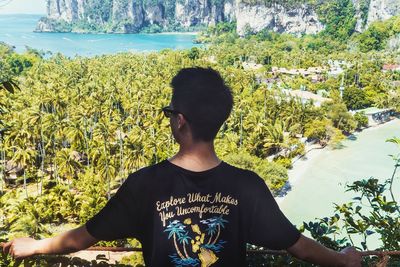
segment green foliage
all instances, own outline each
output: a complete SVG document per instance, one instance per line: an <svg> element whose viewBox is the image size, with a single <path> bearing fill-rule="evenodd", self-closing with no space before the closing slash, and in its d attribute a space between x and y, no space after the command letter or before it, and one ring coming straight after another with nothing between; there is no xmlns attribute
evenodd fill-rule
<svg viewBox="0 0 400 267"><path fill-rule="evenodd" d="M214 26L210 26L204 30L200 32L200 33L196 38L195 42L198 43L204 43L219 42L214 39L216 39L225 40L229 38L233 40L239 37L236 32L236 30L237 24L234 20L234 22L222 22L218 23Z"/></svg>
<svg viewBox="0 0 400 267"><path fill-rule="evenodd" d="M360 0L359 3L361 15L362 20L364 27L367 22L369 10L370 5L371 1L372 0Z"/></svg>
<svg viewBox="0 0 400 267"><path fill-rule="evenodd" d="M200 55L200 50L196 47L194 47L190 49L188 53L188 58L192 60L194 60L198 59Z"/></svg>
<svg viewBox="0 0 400 267"><path fill-rule="evenodd" d="M276 163L280 165L286 169L291 169L292 167L292 159L290 158L280 156L280 157L275 158L274 161Z"/></svg>
<svg viewBox="0 0 400 267"><path fill-rule="evenodd" d="M129 257L124 257L120 262L120 264L124 264L129 266L140 267L145 267L143 257L140 253L136 253Z"/></svg>
<svg viewBox="0 0 400 267"><path fill-rule="evenodd" d="M362 52L367 52L373 50L381 50L386 48L387 42L389 38L396 35L400 33L400 16L395 16L385 21L377 21L372 23L363 33L358 36L359 45Z"/></svg>
<svg viewBox="0 0 400 267"><path fill-rule="evenodd" d="M325 118L323 119L317 119L310 122L305 126L305 132L304 134L308 139L313 140L318 140L321 145L325 145L333 138L336 133L336 132L331 121Z"/></svg>
<svg viewBox="0 0 400 267"><path fill-rule="evenodd" d="M363 109L369 107L371 103L370 102L367 98L367 96L364 90L363 89L352 86L345 88L343 95L343 100L349 110L354 110Z"/></svg>
<svg viewBox="0 0 400 267"><path fill-rule="evenodd" d="M131 266L140 267L145 266L140 264L136 265L133 265L121 263L116 263L114 264L110 263L105 254L101 254L96 256L95 260L90 261L76 257L63 256L59 255L55 256L37 256L20 261L13 261L9 258L2 260L0 257L0 262L4 267L11 266L15 266L13 267L20 266L36 267L47 266L63 266L86 267L127 267Z"/></svg>
<svg viewBox="0 0 400 267"><path fill-rule="evenodd" d="M152 24L148 26L143 28L141 31L143 33L159 33L163 32L163 28L160 25L156 24Z"/></svg>
<svg viewBox="0 0 400 267"><path fill-rule="evenodd" d="M29 50L23 54L19 54L15 53L13 48L7 45L0 42L0 82L13 80L11 79L21 74L32 66L41 59L41 55L35 54L35 51Z"/></svg>
<svg viewBox="0 0 400 267"><path fill-rule="evenodd" d="M342 131L346 133L351 133L356 128L357 124L352 115L349 113L345 104L341 102L327 102L323 104L323 108L326 110L327 117L333 122L333 126Z"/></svg>
<svg viewBox="0 0 400 267"><path fill-rule="evenodd" d="M354 114L354 118L357 122L357 129L361 129L367 127L368 127L369 122L368 118L365 114L364 112L358 112Z"/></svg>
<svg viewBox="0 0 400 267"><path fill-rule="evenodd" d="M48 28L55 32L71 32L73 28L71 24L63 20L57 20L45 17L44 17L40 19L40 22L46 24ZM76 24L82 23L86 23L84 22L79 22Z"/></svg>
<svg viewBox="0 0 400 267"><path fill-rule="evenodd" d="M318 11L321 21L325 26L324 32L321 34L327 35L339 40L344 41L348 39L353 33L356 25L355 10L352 0L339 0L337 1L332 1L326 2L322 5L319 5Z"/></svg>
<svg viewBox="0 0 400 267"><path fill-rule="evenodd" d="M96 23L102 23L107 22L111 19L113 7L113 1L111 0L89 0L85 7L85 15L90 21L94 21Z"/></svg>

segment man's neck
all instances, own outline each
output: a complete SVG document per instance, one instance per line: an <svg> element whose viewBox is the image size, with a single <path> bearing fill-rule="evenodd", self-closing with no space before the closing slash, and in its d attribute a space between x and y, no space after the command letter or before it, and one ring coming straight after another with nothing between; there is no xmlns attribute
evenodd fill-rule
<svg viewBox="0 0 400 267"><path fill-rule="evenodd" d="M204 171L215 167L219 165L221 161L217 156L215 152L213 142L197 142L189 145L181 145L179 151L176 155L169 159L170 162L185 169L193 171Z"/></svg>

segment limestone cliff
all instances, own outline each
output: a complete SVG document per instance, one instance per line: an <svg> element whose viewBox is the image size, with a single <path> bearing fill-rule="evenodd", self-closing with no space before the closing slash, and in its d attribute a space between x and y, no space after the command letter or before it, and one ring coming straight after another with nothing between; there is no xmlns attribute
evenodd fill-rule
<svg viewBox="0 0 400 267"><path fill-rule="evenodd" d="M367 24L369 24L375 21L379 20L379 21L388 19L393 16L398 15L400 14L400 0L371 0L368 15Z"/></svg>
<svg viewBox="0 0 400 267"><path fill-rule="evenodd" d="M314 1L302 0L290 5L284 4L291 1L243 0L108 0L47 0L47 17L40 20L37 27L38 31L110 32L123 33L133 33L145 30L156 32L163 31L189 30L193 27L213 25L220 22L237 21L237 31L241 36L247 31L258 32L263 29L296 34L316 34L325 28L318 15L318 6L334 0L320 0L317 6ZM360 32L370 23L376 20L382 20L400 14L400 0L352 0L355 10L356 25L355 30Z"/></svg>
<svg viewBox="0 0 400 267"><path fill-rule="evenodd" d="M266 28L277 32L284 33L282 32L297 34L301 33L312 34L318 33L324 28L322 24L318 19L318 17L314 9L310 6L303 4L292 7L286 7L280 4L264 5L255 5L242 2L238 2L236 7L237 13L237 30L239 35L243 35L247 31L258 32Z"/></svg>
<svg viewBox="0 0 400 267"><path fill-rule="evenodd" d="M186 30L192 27L201 25L208 26L221 22L236 20L234 4L234 0L169 0L165 1L157 0L53 0L47 0L47 17L41 19L38 24L37 31L98 31L124 33L134 33L146 28L153 27L152 30L160 31L165 30Z"/></svg>

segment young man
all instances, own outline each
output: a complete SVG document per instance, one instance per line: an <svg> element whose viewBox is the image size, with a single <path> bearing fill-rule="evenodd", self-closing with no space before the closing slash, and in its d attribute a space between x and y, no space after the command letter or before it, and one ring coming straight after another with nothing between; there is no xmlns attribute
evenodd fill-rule
<svg viewBox="0 0 400 267"><path fill-rule="evenodd" d="M173 94L171 104L162 110L169 119L173 135L180 146L179 152L171 158L160 163L140 170L132 174L103 209L83 226L49 239L35 240L29 238L17 239L7 243L3 250L17 259L37 254L67 253L85 249L100 240L111 240L130 237L141 241L146 265L159 267L172 266L245 266L246 243L257 245L278 250L284 249L298 258L325 266L361 266L361 256L353 247L340 252L333 251L300 234L281 212L264 181L256 173L234 167L220 160L215 153L213 141L219 129L228 117L231 111L233 103L231 92L217 72L211 69L191 68L181 70L172 80Z"/></svg>

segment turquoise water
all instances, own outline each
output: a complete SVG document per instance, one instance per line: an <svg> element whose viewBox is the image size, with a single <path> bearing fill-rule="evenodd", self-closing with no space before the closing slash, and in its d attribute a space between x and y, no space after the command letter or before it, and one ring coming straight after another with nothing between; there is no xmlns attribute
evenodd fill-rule
<svg viewBox="0 0 400 267"><path fill-rule="evenodd" d="M193 34L86 34L64 33L37 33L33 32L39 19L43 15L0 15L0 41L15 46L16 51L20 52L24 51L26 46L37 49L54 53L59 52L67 56L73 56L77 55L86 56L92 56L97 55L131 51L132 52L137 52L158 51L164 49L186 49L197 45L192 43L196 36Z"/></svg>
<svg viewBox="0 0 400 267"><path fill-rule="evenodd" d="M292 189L285 198L279 205L288 218L295 224L299 226L305 221L311 221L315 218L321 218L332 215L334 210L334 203L342 204L350 201L355 195L351 193L345 193L345 185L350 184L354 181L371 177L377 178L383 181L391 177L394 167L394 161L388 156L391 154L396 155L400 153L400 148L393 144L384 141L390 138L400 137L400 119L377 127L368 129L360 133L356 134L357 139L353 141L347 140L343 143L345 147L341 149L323 151L318 155L311 159L301 178L295 182ZM398 201L400 198L400 170L394 184L394 191Z"/></svg>

